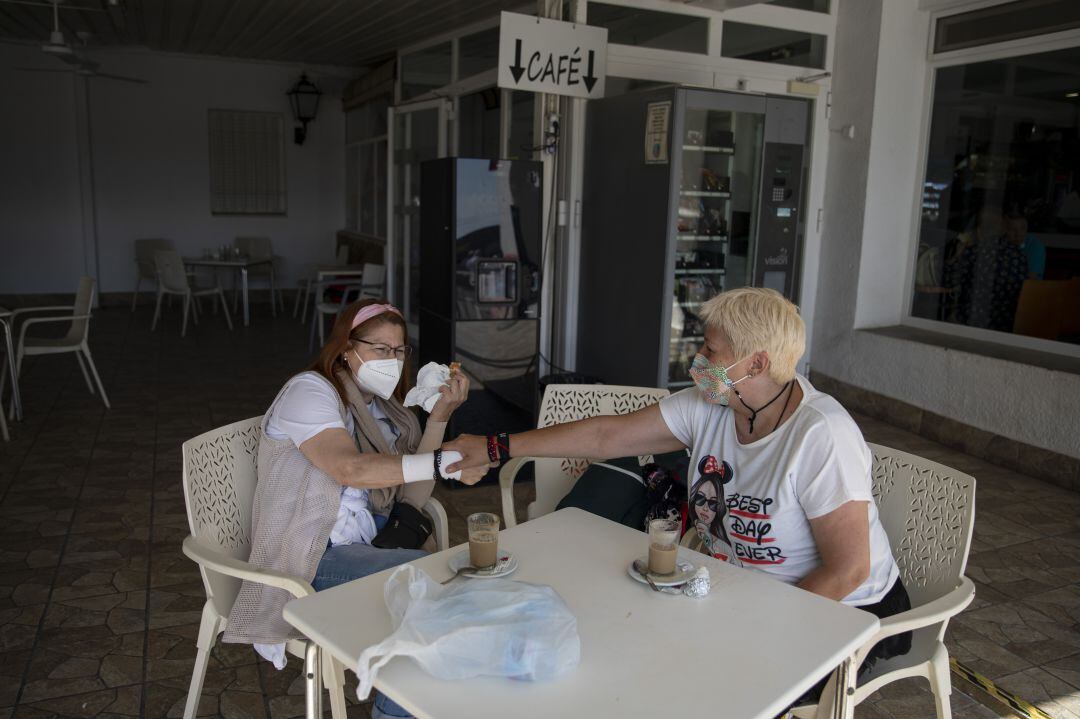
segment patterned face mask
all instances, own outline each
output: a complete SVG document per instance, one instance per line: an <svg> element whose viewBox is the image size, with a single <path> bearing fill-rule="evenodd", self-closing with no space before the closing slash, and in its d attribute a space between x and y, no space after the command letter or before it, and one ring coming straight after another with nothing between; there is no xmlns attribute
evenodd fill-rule
<svg viewBox="0 0 1080 719"><path fill-rule="evenodd" d="M726 372L738 364L741 360L726 368L715 366L699 352L695 357L689 372L691 377L707 402L724 406L729 405L728 393L735 385L752 376L748 374L739 380L731 380Z"/></svg>

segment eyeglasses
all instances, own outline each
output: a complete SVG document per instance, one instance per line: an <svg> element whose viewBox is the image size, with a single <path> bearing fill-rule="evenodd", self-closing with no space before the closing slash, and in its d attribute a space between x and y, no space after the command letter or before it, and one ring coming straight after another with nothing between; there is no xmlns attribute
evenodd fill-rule
<svg viewBox="0 0 1080 719"><path fill-rule="evenodd" d="M388 359L393 357L399 360L403 361L411 355L412 347L408 345L404 345L397 347L392 347L382 343L376 343L361 339L355 340L369 346L372 352L376 354L382 359Z"/></svg>
<svg viewBox="0 0 1080 719"><path fill-rule="evenodd" d="M719 507L719 501L715 498L708 498L701 492L695 493L691 499L691 503L695 506L699 507L704 505L708 507L709 510L716 512Z"/></svg>

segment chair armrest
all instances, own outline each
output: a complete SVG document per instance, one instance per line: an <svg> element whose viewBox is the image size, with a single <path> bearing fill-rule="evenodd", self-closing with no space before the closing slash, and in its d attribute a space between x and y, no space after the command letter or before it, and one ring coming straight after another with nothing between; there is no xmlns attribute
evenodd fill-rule
<svg viewBox="0 0 1080 719"><path fill-rule="evenodd" d="M224 575L283 589L289 592L295 597L303 597L314 593L313 587L307 582L290 575L272 570L258 568L245 561L239 560L201 543L193 536L189 535L183 542L182 549L184 554L201 566Z"/></svg>
<svg viewBox="0 0 1080 719"><path fill-rule="evenodd" d="M860 664L863 656L878 642L885 638L909 631L929 626L948 619L959 613L970 604L974 597L975 589L973 582L967 576L962 576L959 585L944 596L925 604L880 620L880 629L858 651Z"/></svg>
<svg viewBox="0 0 1080 719"><path fill-rule="evenodd" d="M509 460L499 471L499 481L501 492L503 517L506 528L510 528L517 525L513 494L513 484L519 471L527 464L536 461L531 457L520 457Z"/></svg>
<svg viewBox="0 0 1080 719"><path fill-rule="evenodd" d="M33 312L52 311L66 311L70 312L74 309L74 305L69 306L47 306L24 308L12 310L10 317L13 319L20 315Z"/></svg>
<svg viewBox="0 0 1080 719"><path fill-rule="evenodd" d="M430 497L421 509L434 520L434 531L437 548L440 552L449 548L448 518L445 510L439 501L433 497Z"/></svg>
<svg viewBox="0 0 1080 719"><path fill-rule="evenodd" d="M24 342L27 330L31 325L55 322L65 322L70 323L76 321L91 319L91 314L84 315L68 315L52 317L29 318L23 321L20 326L19 333L18 346L22 346Z"/></svg>

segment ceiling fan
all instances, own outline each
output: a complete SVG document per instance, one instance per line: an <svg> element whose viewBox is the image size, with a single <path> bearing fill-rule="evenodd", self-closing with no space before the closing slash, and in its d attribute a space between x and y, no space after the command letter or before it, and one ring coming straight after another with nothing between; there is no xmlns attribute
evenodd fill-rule
<svg viewBox="0 0 1080 719"><path fill-rule="evenodd" d="M70 66L70 70L57 70L41 68L16 68L17 70L31 72L65 72L87 77L95 77L141 84L147 84L146 80L138 78L102 72L99 71L100 63L90 59L85 52L85 41L89 34L78 33L83 42L83 46L75 46L67 42L59 25L59 12L60 0L52 0L53 18L53 29L50 34L49 41L41 46L42 52L55 58Z"/></svg>

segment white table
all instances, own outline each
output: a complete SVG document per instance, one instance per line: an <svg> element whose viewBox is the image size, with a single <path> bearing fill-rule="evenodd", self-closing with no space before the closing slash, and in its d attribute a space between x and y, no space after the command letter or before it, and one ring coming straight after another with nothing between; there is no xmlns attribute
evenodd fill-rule
<svg viewBox="0 0 1080 719"><path fill-rule="evenodd" d="M16 371L12 335L13 329L11 325L12 311L0 306L0 325L3 329L7 363L12 384L12 397L15 409L15 415L18 420L22 421L22 407ZM3 411L2 405L0 411Z"/></svg>
<svg viewBox="0 0 1080 719"><path fill-rule="evenodd" d="M258 258L246 257L231 259L220 259L184 257L183 261L186 266L194 267L198 266L218 268L227 268L238 269L241 275L243 316L244 326L249 326L250 320L248 285L248 271L250 267L266 264L271 266L271 307L275 307L273 268L274 257L262 257Z"/></svg>
<svg viewBox="0 0 1080 719"><path fill-rule="evenodd" d="M581 665L571 674L552 682L530 683L490 677L454 682L433 679L408 659L396 658L380 671L374 686L421 719L472 719L478 716L478 697L483 697L483 716L546 719L559 716L601 717L720 716L772 719L821 678L846 661L880 627L877 617L789 586L758 572L740 569L681 547L679 555L710 568L714 590L700 601L656 592L628 577L626 566L645 552L647 535L577 509L565 509L501 532L499 543L519 557L520 567L512 578L554 586L577 617L582 649ZM390 570L287 603L283 617L347 667L355 668L362 650L382 640L393 631L382 594ZM466 549L464 545L413 562L439 582L448 577L447 558Z"/></svg>

